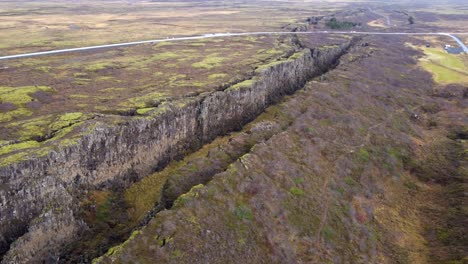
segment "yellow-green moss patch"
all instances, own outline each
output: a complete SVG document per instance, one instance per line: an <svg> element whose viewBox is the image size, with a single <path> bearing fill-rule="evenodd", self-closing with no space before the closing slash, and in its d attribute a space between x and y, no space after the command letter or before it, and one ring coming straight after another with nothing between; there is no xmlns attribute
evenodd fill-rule
<svg viewBox="0 0 468 264"><path fill-rule="evenodd" d="M33 93L41 91L46 92L51 92L55 90L47 86L34 86L12 87L0 87L0 103L9 103L15 106L15 108L0 115L0 122L4 122L9 121L18 116L28 116L32 114L31 110L26 108L26 104L35 100L32 96Z"/></svg>
<svg viewBox="0 0 468 264"><path fill-rule="evenodd" d="M254 79L248 79L250 80L246 80L236 84L230 87L228 90L231 89L237 89L247 87L251 87L255 81Z"/></svg>
<svg viewBox="0 0 468 264"><path fill-rule="evenodd" d="M220 65L225 59L224 57L220 57L219 54L215 53L213 54L211 54L202 60L203 61L197 62L192 64L192 67L197 68L211 69Z"/></svg>
<svg viewBox="0 0 468 264"><path fill-rule="evenodd" d="M122 106L126 106L138 108L147 108L150 106L158 104L160 102L166 98L167 98L167 94L163 92L154 92L150 93L147 93L149 94L143 96L132 98L127 101L120 104Z"/></svg>
<svg viewBox="0 0 468 264"><path fill-rule="evenodd" d="M97 62L97 63L86 66L85 69L87 71L94 72L106 69L112 67L114 64L112 62L108 62L102 61L104 62Z"/></svg>
<svg viewBox="0 0 468 264"><path fill-rule="evenodd" d="M223 78L227 76L227 74L221 73L219 74L213 74L209 75L208 79L219 79Z"/></svg>
<svg viewBox="0 0 468 264"><path fill-rule="evenodd" d="M154 108L143 108L141 109L137 109L137 114L142 115L143 115L149 112L150 111L156 109Z"/></svg>
<svg viewBox="0 0 468 264"><path fill-rule="evenodd" d="M62 129L80 121L83 118L84 114L79 112L75 112L73 113L67 113L60 116L56 121L52 123L49 127L52 131L56 131Z"/></svg>
<svg viewBox="0 0 468 264"><path fill-rule="evenodd" d="M0 155L6 154L14 151L31 148L38 147L41 145L36 141L26 141L20 143L8 145L5 146L0 148Z"/></svg>
<svg viewBox="0 0 468 264"><path fill-rule="evenodd" d="M152 59L159 60L164 60L176 58L180 57L180 55L173 52L164 52L152 56Z"/></svg>

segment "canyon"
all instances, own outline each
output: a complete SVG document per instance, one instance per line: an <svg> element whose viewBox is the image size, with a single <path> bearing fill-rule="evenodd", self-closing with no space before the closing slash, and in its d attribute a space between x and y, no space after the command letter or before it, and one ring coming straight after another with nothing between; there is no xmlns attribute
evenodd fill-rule
<svg viewBox="0 0 468 264"><path fill-rule="evenodd" d="M14 162L0 168L0 175L2 180L0 194L2 208L0 214L2 241L2 252L9 250L3 260L17 262L45 259L58 253L61 246L77 238L80 229L85 228L85 224L77 215L77 199L90 188L123 188L187 152L195 150L219 136L238 129L264 111L266 107L302 87L308 80L325 72L337 62L355 40L354 39L337 47L322 49L306 48L298 51L285 60L257 69L256 74L251 80L246 80L221 91L186 98L172 102L163 103L147 116L143 118L120 117L116 125L109 125L104 116L89 120L79 129L88 131L71 146L60 148L49 153L38 159Z"/></svg>

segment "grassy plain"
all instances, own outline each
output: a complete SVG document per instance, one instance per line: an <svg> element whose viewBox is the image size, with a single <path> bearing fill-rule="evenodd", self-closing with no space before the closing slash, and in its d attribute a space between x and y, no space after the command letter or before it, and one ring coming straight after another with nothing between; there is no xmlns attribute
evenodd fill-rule
<svg viewBox="0 0 468 264"><path fill-rule="evenodd" d="M431 47L427 47L423 45L417 46L409 44L412 48L418 49L423 52L424 56L419 59L419 65L424 69L432 74L434 81L442 85L453 84L468 84L468 57L464 54L450 54L442 48L443 39L434 37L430 38L424 38L425 42L431 44Z"/></svg>
<svg viewBox="0 0 468 264"><path fill-rule="evenodd" d="M284 1L126 1L122 0L104 1L85 1L0 1L0 54L8 54L57 48L73 47L150 39L164 38L168 36L180 36L219 32L273 31L295 21L327 10L332 11L347 5L346 1L332 4L330 2L313 0L288 2Z"/></svg>

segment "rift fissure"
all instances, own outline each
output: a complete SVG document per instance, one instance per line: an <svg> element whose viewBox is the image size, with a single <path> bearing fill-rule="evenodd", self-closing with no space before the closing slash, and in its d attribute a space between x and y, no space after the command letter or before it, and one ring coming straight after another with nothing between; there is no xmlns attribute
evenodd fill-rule
<svg viewBox="0 0 468 264"><path fill-rule="evenodd" d="M4 256L4 261L22 262L43 259L59 255L62 246L78 238L80 230L86 229L84 222L78 216L78 203L76 199L84 190L104 186L124 188L134 181L152 172L155 167L162 166L175 158L210 142L216 137L241 128L286 94L290 94L303 87L307 81L334 67L339 58L358 40L354 38L341 46L323 50L304 48L299 55L257 71L256 79L247 86L233 87L220 91L172 102L163 102L155 113L143 118L121 117L126 119L124 125L110 125L95 119L96 129L92 133L84 135L77 144L54 151L41 158L17 162L0 168L0 184L8 186L0 190L0 249L2 254L9 250Z"/></svg>

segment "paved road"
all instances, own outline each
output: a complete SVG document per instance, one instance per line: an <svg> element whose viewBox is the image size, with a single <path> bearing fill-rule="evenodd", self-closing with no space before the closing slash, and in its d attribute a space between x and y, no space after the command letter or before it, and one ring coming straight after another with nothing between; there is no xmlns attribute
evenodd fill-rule
<svg viewBox="0 0 468 264"><path fill-rule="evenodd" d="M170 42L179 41L226 37L230 37L254 35L276 35L299 34L334 34L369 35L403 35L420 36L435 35L448 36L454 39L463 49L465 53L468 53L468 49L463 42L452 34L464 35L468 34L464 32L458 33L445 33L441 32L419 33L395 32L396 33L378 32L368 32L346 31L317 31L315 32L257 32L235 33L220 33L206 34L198 36L170 38L162 39L140 41L93 46L65 49L46 51L37 52L20 54L4 56L0 56L0 60L15 59L25 58L29 57L49 55L67 53L81 51L86 51L110 48L121 47L150 43Z"/></svg>

